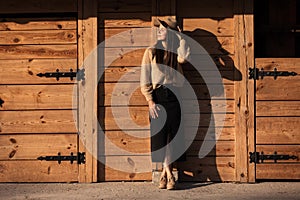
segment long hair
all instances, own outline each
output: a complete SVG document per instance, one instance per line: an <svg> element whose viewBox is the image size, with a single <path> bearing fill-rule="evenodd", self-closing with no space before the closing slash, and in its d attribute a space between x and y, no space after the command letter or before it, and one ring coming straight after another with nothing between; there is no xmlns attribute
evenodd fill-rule
<svg viewBox="0 0 300 200"><path fill-rule="evenodd" d="M161 64L166 65L176 70L177 70L178 63L177 58L177 49L179 46L179 40L175 32L176 31L170 30L172 29L167 29L166 45L166 49L164 51L164 47L162 45L162 41L158 40L157 42L152 49L152 53L153 57L152 59L156 58L156 62L159 64Z"/></svg>

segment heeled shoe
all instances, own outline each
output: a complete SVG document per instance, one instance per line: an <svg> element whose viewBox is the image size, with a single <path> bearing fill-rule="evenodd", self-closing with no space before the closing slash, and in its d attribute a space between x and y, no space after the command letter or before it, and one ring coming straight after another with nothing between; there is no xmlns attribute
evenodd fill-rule
<svg viewBox="0 0 300 200"><path fill-rule="evenodd" d="M159 189L166 189L167 187L167 180L165 176L162 176L160 179L159 185Z"/></svg>
<svg viewBox="0 0 300 200"><path fill-rule="evenodd" d="M167 187L168 190L172 190L175 189L176 184L175 179L175 178L176 177L172 176L168 178Z"/></svg>

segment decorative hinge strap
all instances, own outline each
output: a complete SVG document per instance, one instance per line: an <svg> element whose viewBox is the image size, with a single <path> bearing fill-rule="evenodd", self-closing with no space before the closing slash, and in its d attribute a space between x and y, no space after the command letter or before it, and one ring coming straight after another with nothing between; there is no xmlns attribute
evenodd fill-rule
<svg viewBox="0 0 300 200"><path fill-rule="evenodd" d="M77 81L84 80L85 80L85 69L80 69L76 71L78 72L73 72L73 69L70 69L70 72L60 72L58 68L56 71L57 72L50 72L42 73L38 73L37 76L41 77L52 78L56 78L56 79L58 82L60 78L64 77L68 77L71 79L69 80L74 80L75 76Z"/></svg>
<svg viewBox="0 0 300 200"><path fill-rule="evenodd" d="M273 160L275 164L279 160L287 160L294 159L292 160L298 159L298 157L294 155L277 154L276 150L274 153L275 154L269 154L265 155L264 152L258 153L260 152L250 152L250 163L262 163L266 160Z"/></svg>
<svg viewBox="0 0 300 200"><path fill-rule="evenodd" d="M70 161L70 162L72 165L74 161L77 161L78 164L85 164L85 152L78 152L77 155L73 155L73 151L69 156L62 156L60 152L59 152L57 156L41 156L37 158L38 160L53 161L57 161L59 165L63 161Z"/></svg>
<svg viewBox="0 0 300 200"><path fill-rule="evenodd" d="M249 79L259 80L259 78L263 79L266 76L270 76L274 77L274 80L276 80L278 76L296 76L297 74L296 72L282 71L277 71L277 67L276 69L275 67L273 71L264 71L263 67L260 71L258 68L249 68Z"/></svg>

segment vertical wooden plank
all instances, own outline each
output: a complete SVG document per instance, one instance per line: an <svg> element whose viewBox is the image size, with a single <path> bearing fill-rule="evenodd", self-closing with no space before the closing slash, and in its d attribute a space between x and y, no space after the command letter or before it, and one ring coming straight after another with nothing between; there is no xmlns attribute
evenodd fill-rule
<svg viewBox="0 0 300 200"><path fill-rule="evenodd" d="M249 167L248 159L249 151L253 151L254 145L254 107L253 92L249 92L253 89L253 82L248 80L248 68L254 66L253 29L253 1L249 0L243 1L235 0L234 5L235 17L234 15L235 25L235 61L237 68L242 75L242 80L238 82L235 82L235 115L236 155L236 181L241 182L254 182L254 170L253 166Z"/></svg>
<svg viewBox="0 0 300 200"><path fill-rule="evenodd" d="M79 122L79 131L80 135L79 140L79 151L86 152L86 165L79 165L79 182L97 182L97 156L96 152L97 148L97 120L94 114L97 106L96 102L97 95L94 94L97 83L97 57L92 61L93 65L85 66L85 80L78 83L79 97L79 114L78 118ZM81 68L85 59L88 58L89 54L97 47L97 0L83 1L85 0L78 0L78 32L79 36L78 45L78 66Z"/></svg>
<svg viewBox="0 0 300 200"><path fill-rule="evenodd" d="M249 80L248 78L248 74L247 72L246 77L248 81L247 85L248 89L248 106L249 110L248 111L247 136L248 140L248 145L247 143L248 149L246 159L248 170L248 182L252 182L251 183L255 182L255 166L252 162L250 165L249 158L249 153L255 151L255 81L253 80ZM247 59L248 63L247 68L251 67L252 69L255 65L254 52L254 5L253 0L249 0L247 1L246 2L246 8L247 13L246 18L246 24L245 29L247 30L246 32L247 46ZM249 68L247 71L248 72Z"/></svg>
<svg viewBox="0 0 300 200"><path fill-rule="evenodd" d="M83 63L83 20L83 0L78 0L78 7L77 5L78 13L77 11L78 17L78 23L77 21L78 27L77 26L78 31L78 60L78 67L81 67ZM85 175L86 177L85 170L85 165L83 166L79 166L78 173L78 182L85 182ZM84 144L79 137L78 144L78 150L81 151L86 151ZM78 113L81 114L83 106L80 104L78 104ZM78 134L80 130L78 126L79 125L81 121L80 120L78 116L78 118L76 118L80 121L77 124L78 132ZM82 84L78 83L78 87ZM78 91L83 91L78 88ZM80 98L79 96L78 99Z"/></svg>

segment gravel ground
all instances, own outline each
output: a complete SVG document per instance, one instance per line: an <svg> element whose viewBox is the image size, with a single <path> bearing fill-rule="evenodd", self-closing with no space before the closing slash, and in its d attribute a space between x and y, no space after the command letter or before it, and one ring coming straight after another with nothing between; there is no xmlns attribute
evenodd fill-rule
<svg viewBox="0 0 300 200"><path fill-rule="evenodd" d="M177 190L170 191L166 190L158 190L156 184L149 182L102 182L104 183L82 184L44 184L46 183L40 184L0 184L0 199L57 199L76 199L100 199L98 200L119 199L129 200L138 199L157 199L155 200L166 199L174 200L191 199L229 200L236 199L243 200L262 199L283 200L281 199L300 200L300 182L266 182L251 184L219 183L179 183Z"/></svg>

